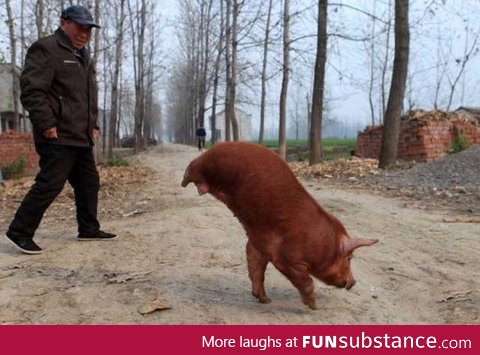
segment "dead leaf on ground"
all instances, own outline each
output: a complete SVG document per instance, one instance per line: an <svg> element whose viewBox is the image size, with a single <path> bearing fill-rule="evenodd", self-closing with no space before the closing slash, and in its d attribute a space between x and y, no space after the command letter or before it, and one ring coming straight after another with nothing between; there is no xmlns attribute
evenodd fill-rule
<svg viewBox="0 0 480 355"><path fill-rule="evenodd" d="M151 273L149 272L144 272L140 273L132 273L120 275L116 275L112 277L107 280L108 283L125 283L131 280L136 279L138 279L135 281L139 281L144 277Z"/></svg>
<svg viewBox="0 0 480 355"><path fill-rule="evenodd" d="M144 213L144 211L138 210L137 209L133 211L122 215L122 217L131 217L131 216Z"/></svg>
<svg viewBox="0 0 480 355"><path fill-rule="evenodd" d="M170 304L169 304L163 299L159 298L151 302L142 305L138 308L138 312L143 315L146 315L154 312L157 311L167 310L172 308Z"/></svg>
<svg viewBox="0 0 480 355"><path fill-rule="evenodd" d="M443 222L446 223L480 223L480 216L456 216L454 217L447 217L442 219Z"/></svg>
<svg viewBox="0 0 480 355"><path fill-rule="evenodd" d="M288 163L295 175L306 177L320 177L328 179L339 178L343 178L352 181L356 181L370 175L377 175L379 172L378 165L378 161L374 159L363 159L355 157L344 159L340 159L329 161L325 161L310 167L307 162L294 162Z"/></svg>
<svg viewBox="0 0 480 355"><path fill-rule="evenodd" d="M437 303L443 303L451 300L462 301L468 299L468 297L465 297L474 291L471 289L463 291L458 291L452 292L448 295L441 299L437 300Z"/></svg>
<svg viewBox="0 0 480 355"><path fill-rule="evenodd" d="M146 197L141 194L145 187L152 178L154 172L150 169L140 165L134 165L125 167L110 167L98 166L101 185L99 196L101 217L116 215L124 215L126 209L134 212L127 213L126 217L136 214L147 212L151 208L149 201L150 196ZM8 219L12 217L19 204L22 200L32 185L34 181L33 177L25 177L17 179L7 180L0 187L0 200L2 204L2 209L8 212ZM74 194L71 187L68 183L61 193L47 211L45 220L61 221L75 223L75 207Z"/></svg>

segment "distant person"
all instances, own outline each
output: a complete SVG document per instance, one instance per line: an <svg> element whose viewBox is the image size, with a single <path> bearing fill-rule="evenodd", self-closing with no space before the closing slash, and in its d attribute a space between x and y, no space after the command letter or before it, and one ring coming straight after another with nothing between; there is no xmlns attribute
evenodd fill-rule
<svg viewBox="0 0 480 355"><path fill-rule="evenodd" d="M38 227L46 210L62 190L67 180L74 189L78 227L78 240L111 240L117 235L101 231L97 215L98 192L100 184L93 153L94 140L98 135L97 117L98 111L98 97L94 67L86 46L90 39L93 26L99 28L88 9L78 5L73 5L62 11L60 26L53 35L40 39L29 48L25 61L25 66L20 78L21 94L21 102L28 112L33 128L35 147L39 157L40 171L35 179L35 183L24 198L6 234L7 240L26 254L38 254L43 251L33 240L34 234Z"/></svg>
<svg viewBox="0 0 480 355"><path fill-rule="evenodd" d="M201 150L205 147L206 133L205 129L201 126L197 129L196 134L198 145L198 147L199 151L203 151Z"/></svg>

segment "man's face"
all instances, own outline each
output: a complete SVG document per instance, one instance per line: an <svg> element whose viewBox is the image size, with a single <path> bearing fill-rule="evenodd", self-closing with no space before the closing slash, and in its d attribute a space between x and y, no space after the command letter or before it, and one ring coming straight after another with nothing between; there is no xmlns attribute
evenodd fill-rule
<svg viewBox="0 0 480 355"><path fill-rule="evenodd" d="M88 25L83 25L71 20L62 20L61 27L76 49L80 49L86 46L89 41L91 37L91 30L92 26Z"/></svg>

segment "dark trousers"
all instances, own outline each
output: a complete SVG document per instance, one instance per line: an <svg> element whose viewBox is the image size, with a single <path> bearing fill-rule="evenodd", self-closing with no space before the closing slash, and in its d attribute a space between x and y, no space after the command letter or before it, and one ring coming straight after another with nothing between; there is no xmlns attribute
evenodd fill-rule
<svg viewBox="0 0 480 355"><path fill-rule="evenodd" d="M199 137L197 138L198 144L198 149L200 150L205 147L205 137Z"/></svg>
<svg viewBox="0 0 480 355"><path fill-rule="evenodd" d="M74 190L78 228L79 233L88 233L97 231L100 227L97 218L97 208L99 185L99 175L95 164L92 147L76 147L42 143L35 146L40 158L40 171L36 177L35 182L23 200L16 213L7 233L11 237L33 238L35 232L39 225L46 210L62 190L67 180Z"/></svg>

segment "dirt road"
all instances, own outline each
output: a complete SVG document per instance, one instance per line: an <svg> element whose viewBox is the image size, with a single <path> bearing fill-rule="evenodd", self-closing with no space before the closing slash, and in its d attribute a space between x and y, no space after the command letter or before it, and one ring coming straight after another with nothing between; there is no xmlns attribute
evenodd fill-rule
<svg viewBox="0 0 480 355"><path fill-rule="evenodd" d="M140 155L135 159L155 170L154 181L143 188L136 201L132 201L132 213L102 221L103 228L121 234L117 240L106 242L80 242L75 240L76 228L74 223L44 221L37 232L36 240L46 251L37 257L19 254L2 239L0 243L0 324L371 324L480 323L480 239L479 225L475 223L444 223L445 211L417 209L398 199L391 199L351 190L303 181L308 190L328 210L342 220L351 235L380 239L380 243L357 251L351 265L358 284L349 291L334 289L316 281L318 311L311 311L302 304L295 288L270 265L267 271L266 288L272 303L266 305L258 303L251 295L245 260L246 238L243 229L227 208L209 195L198 196L192 184L185 189L179 187L185 167L199 153L189 147L166 145ZM171 309L141 315L137 310L155 300L171 305ZM5 230L7 221L2 221L0 227Z"/></svg>

